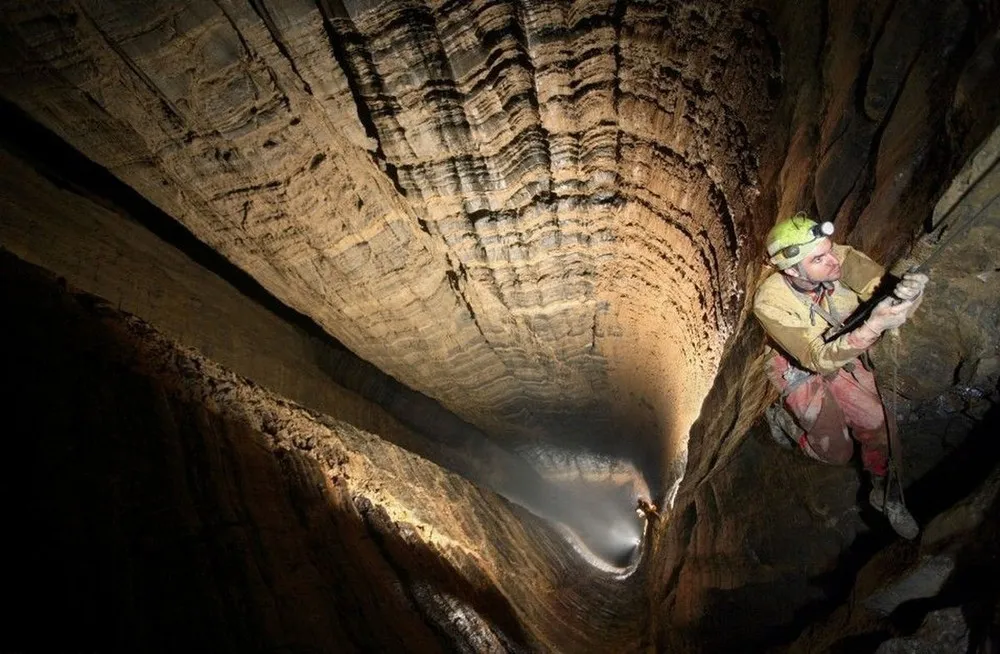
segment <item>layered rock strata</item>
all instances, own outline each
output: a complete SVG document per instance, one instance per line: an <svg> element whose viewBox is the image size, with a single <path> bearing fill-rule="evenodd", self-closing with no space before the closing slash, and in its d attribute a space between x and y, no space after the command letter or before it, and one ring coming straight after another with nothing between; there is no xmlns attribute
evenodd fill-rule
<svg viewBox="0 0 1000 654"><path fill-rule="evenodd" d="M742 297L737 266L755 181L755 150L770 92L779 90L777 63L759 14L734 5L669 2L653 5L600 2L252 2L111 4L87 0L70 3L5 1L0 93L139 191L291 306L309 316L358 355L508 443L564 442L615 455L635 452L654 476L662 469L663 450L675 449L697 411Z"/></svg>
<svg viewBox="0 0 1000 654"><path fill-rule="evenodd" d="M532 457L553 478L574 467L585 475L617 475L621 455L631 455L660 495L674 480L668 470L710 385L706 409L692 431L691 457L676 513L653 533L649 591L652 648L715 651L789 642L807 622L848 598L856 570L891 537L858 503L855 471L820 467L775 448L750 430L768 393L754 361L763 337L741 311L757 277L763 235L774 216L804 209L836 222L840 235L889 264L920 230L942 188L997 123L997 8L986 2L719 3L335 1L112 4L90 0L67 3L4 0L0 39L0 94L112 172L366 359ZM967 326L988 324L997 303L988 276L981 296L966 263L990 260L974 243L932 286L953 296L933 310L962 316L945 325L960 343L946 354L900 373L918 419L942 403L943 428L965 431L982 411L948 387L956 377L968 389L996 383L989 340L967 333ZM579 648L599 641L536 636L553 615L523 608L526 637L513 636L515 646ZM583 628L617 613L615 602L574 601ZM902 336L937 344L943 319L914 325ZM932 473L957 442L946 440L923 461ZM910 452L942 439L933 428L910 439ZM616 644L635 645L620 624ZM917 502L922 519L940 507ZM628 608L616 616L641 623Z"/></svg>
<svg viewBox="0 0 1000 654"><path fill-rule="evenodd" d="M641 522L630 513L636 496L650 493L631 465L576 455L554 458L552 450L531 453L536 466L499 446L482 432L423 395L405 387L329 339L326 334L291 314L226 262L170 228L174 221L157 210L68 148L54 145L44 132L14 112L3 111L0 118L11 132L0 136L0 246L59 275L68 282L156 325L163 333L285 397L399 445L517 503L565 528L575 543L599 559L622 566L638 552L633 544L641 532ZM624 536L608 538L609 523Z"/></svg>

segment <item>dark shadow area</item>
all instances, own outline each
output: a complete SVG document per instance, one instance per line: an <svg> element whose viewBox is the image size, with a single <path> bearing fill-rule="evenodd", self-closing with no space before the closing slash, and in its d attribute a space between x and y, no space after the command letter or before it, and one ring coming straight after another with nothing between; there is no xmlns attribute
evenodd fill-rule
<svg viewBox="0 0 1000 654"><path fill-rule="evenodd" d="M71 294L8 255L0 256L0 299L5 309L2 377L5 390L4 429L5 454L0 465L0 500L5 518L4 589L13 600L0 619L0 649L7 651L448 651L468 645L469 634L433 620L411 591L416 584L465 608L480 619L472 627L518 651L533 646L506 598L494 586L472 582L417 541L403 540L393 522L357 505L344 486L327 483L317 463L296 451L273 452L264 435L177 395L162 379L168 371L146 372L143 350L99 319L114 312L90 296Z"/></svg>
<svg viewBox="0 0 1000 654"><path fill-rule="evenodd" d="M910 485L906 497L915 516L923 524L979 487L1000 461L1000 440L996 437L1000 424L1000 405L994 405L973 428L961 443L928 473Z"/></svg>
<svg viewBox="0 0 1000 654"><path fill-rule="evenodd" d="M690 551L687 561L680 563L689 576L699 575L714 581L689 600L701 608L693 623L684 626L685 635L671 638L678 651L731 652L768 652L793 642L819 618L833 611L851 593L854 572L890 541L887 535L864 530L853 506L853 494L845 489L856 472L846 467L821 464L792 449L778 448L762 421L749 430L723 474L708 479L698 490L697 507L685 506L685 514L673 519L669 528L688 532L670 545ZM691 591L680 586L675 595ZM758 488L750 493L729 491ZM734 522L734 514L743 520Z"/></svg>
<svg viewBox="0 0 1000 654"><path fill-rule="evenodd" d="M972 534L963 534L963 542L955 557L955 568L940 592L931 598L912 600L901 605L889 617L890 622L901 634L912 634L920 627L928 613L951 607L960 607L969 629L970 652L979 652L989 637L996 640L1000 626L997 621L1000 598L1000 518L1000 497L996 497L985 510L982 522ZM994 406L960 446L929 474L914 485L913 500L928 520L962 500L979 488L1000 465L1000 445L996 436L997 422L1000 418L1000 406Z"/></svg>
<svg viewBox="0 0 1000 654"><path fill-rule="evenodd" d="M976 654L983 651L988 638L996 639L999 625L996 618L1000 591L996 581L1000 578L1000 529L1000 502L995 501L989 511L984 523L968 544L961 549L955 560L955 570L939 593L931 598L913 600L903 603L887 619L898 634L904 636L915 634L930 613L953 607L960 607L968 629L969 654Z"/></svg>
<svg viewBox="0 0 1000 654"><path fill-rule="evenodd" d="M864 654L874 652L877 650L880 644L890 637L890 632L883 630L879 631L851 636L842 639L833 644L826 654Z"/></svg>
<svg viewBox="0 0 1000 654"><path fill-rule="evenodd" d="M737 594L727 591L725 600L720 601L714 610L724 614L727 606L732 613L730 621L737 633L747 633L749 637L734 645L727 637L725 644L711 651L729 652L768 651L773 648L789 645L809 627L820 622L847 601L853 589L857 573L879 552L893 542L896 537L888 526L884 528L864 533L856 538L848 549L843 551L830 571L804 581L807 588L820 598L806 602L795 611L793 620L777 627L760 626L780 622L773 614L781 609L765 598L787 594L787 580L779 580L767 585L746 586ZM864 649L844 650L859 653ZM750 610L748 615L747 608L756 606L760 608Z"/></svg>
<svg viewBox="0 0 1000 654"><path fill-rule="evenodd" d="M723 458L728 447L730 458L740 447L739 443L733 446L732 440L740 441L749 437L749 431L740 433L734 429L743 412L752 415L762 414L766 407L762 397L745 397L741 388L747 373L746 362L753 361L763 352L765 335L759 321L753 320L745 324L744 331L731 340L712 385L690 430L688 446L688 460L684 488L697 488L710 473L722 469L730 459ZM751 403L758 401L760 406L744 406L744 402ZM721 438L714 435L721 434Z"/></svg>
<svg viewBox="0 0 1000 654"><path fill-rule="evenodd" d="M849 548L845 549L830 572L809 579L808 584L822 590L822 599L805 605L796 611L794 622L771 631L768 638L762 641L759 645L770 647L791 644L811 625L819 623L848 601L855 584L857 575L866 564L877 554L898 539L889 526L885 524L874 530L857 537ZM864 649L863 644L873 645L865 638L859 638L851 641L850 645L859 648L842 650L854 652L874 651L877 643L869 650Z"/></svg>

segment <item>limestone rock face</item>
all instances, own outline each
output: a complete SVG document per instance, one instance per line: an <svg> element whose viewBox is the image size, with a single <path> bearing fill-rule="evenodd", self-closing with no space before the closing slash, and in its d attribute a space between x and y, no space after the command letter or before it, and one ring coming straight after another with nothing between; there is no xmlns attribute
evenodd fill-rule
<svg viewBox="0 0 1000 654"><path fill-rule="evenodd" d="M166 336L198 349L202 354L282 396L396 444L542 515L560 520L605 558L622 559L635 548L613 546L604 537L606 521L627 519L627 530L638 536L640 525L631 517L632 493L645 492L633 469L618 463L618 471L597 469L584 474L577 462L561 458L542 472L428 398L408 388L336 344L314 326L305 325L274 301L261 305L267 294L205 247L192 247L193 237L173 246L145 226L171 236L169 215L152 221L156 208L122 190L121 185L68 148L54 146L20 117L7 113L0 121L25 132L25 139L4 135L17 154L0 149L0 242L5 250L54 272L69 283L157 326ZM569 476L570 483L594 488L576 488L576 492L553 494L551 484ZM45 157L33 156L31 165L21 158L36 148L50 151Z"/></svg>
<svg viewBox="0 0 1000 654"><path fill-rule="evenodd" d="M696 414L743 298L739 263L756 188L756 156L770 95L779 89L780 70L760 13L737 4L574 2L253 2L185 3L25 2L4 1L1 93L169 213L286 303L309 316L361 357L510 444L555 441L642 452L655 472L664 443L677 443Z"/></svg>

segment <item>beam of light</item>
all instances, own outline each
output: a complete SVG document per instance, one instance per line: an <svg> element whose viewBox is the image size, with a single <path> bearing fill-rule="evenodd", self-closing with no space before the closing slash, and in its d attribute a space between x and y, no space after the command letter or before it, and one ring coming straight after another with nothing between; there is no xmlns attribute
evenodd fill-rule
<svg viewBox="0 0 1000 654"><path fill-rule="evenodd" d="M553 524L583 558L595 567L616 575L629 575L640 560L646 520L635 513L638 496L649 498L649 490L644 478L630 462L588 452L553 448L547 443L535 449L518 451L519 456L531 464L544 482L544 493L526 492L523 486L512 500Z"/></svg>

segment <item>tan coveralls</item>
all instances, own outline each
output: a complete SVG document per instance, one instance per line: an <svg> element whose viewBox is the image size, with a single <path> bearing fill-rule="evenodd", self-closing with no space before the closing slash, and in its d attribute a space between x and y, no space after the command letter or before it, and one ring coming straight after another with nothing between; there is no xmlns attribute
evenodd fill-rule
<svg viewBox="0 0 1000 654"><path fill-rule="evenodd" d="M786 407L805 432L798 440L805 453L823 461L839 464L848 463L853 453L853 445L848 434L848 427L861 446L863 466L875 475L884 476L887 471L887 437L884 412L873 375L858 359L875 341L855 332L843 335L829 344L824 342L823 335L831 326L828 318L843 320L864 300L869 298L883 275L883 267L847 245L833 245L832 252L841 263L841 278L811 293L794 289L781 273L772 274L759 288L754 298L754 312L771 339L766 364L769 378L781 392Z"/></svg>

